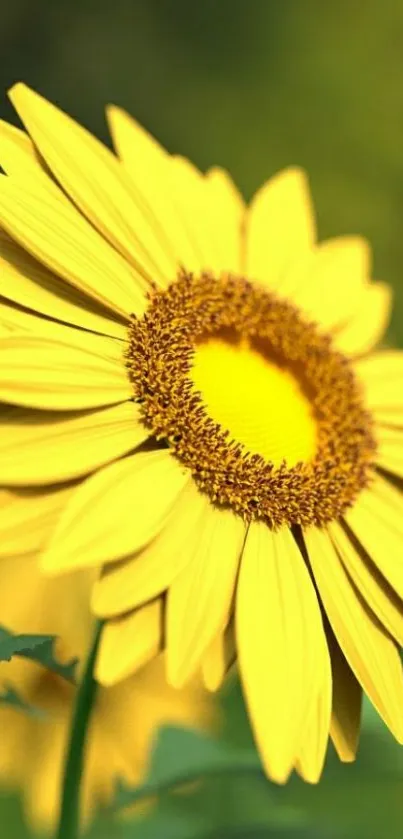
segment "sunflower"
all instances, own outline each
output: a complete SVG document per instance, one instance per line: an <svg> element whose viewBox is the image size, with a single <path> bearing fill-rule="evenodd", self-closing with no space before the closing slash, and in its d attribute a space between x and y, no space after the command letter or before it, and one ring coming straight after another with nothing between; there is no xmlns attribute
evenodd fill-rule
<svg viewBox="0 0 403 839"><path fill-rule="evenodd" d="M89 735L89 744L83 788L84 815L87 821L96 807L110 803L118 777L130 784L137 784L144 774L148 760L150 744L157 729L163 723L206 725L211 723L211 705L196 684L179 692L167 685L161 656L115 687L101 688L97 695ZM27 821L38 831L52 830L58 817L65 753L75 692L75 686L32 661L14 658L11 662L0 664L0 689L12 686L35 711L34 716L13 707L0 706L1 747L0 752L0 788L5 789L20 789L23 793ZM56 580L43 578L32 556L11 556L2 559L0 566L0 622L17 632L49 633L58 635L56 650L58 660L67 662L76 656L84 658L90 641L92 621L89 606L89 597L94 576L92 571L78 571Z"/></svg>
<svg viewBox="0 0 403 839"><path fill-rule="evenodd" d="M314 216L305 175L293 167L271 178L246 206L226 172L216 167L203 176L188 160L168 153L118 107L107 110L116 156L70 118L20 83L10 93L28 134L2 124L0 162L6 174L0 181L2 327L0 397L3 401L0 483L34 493L43 487L37 504L19 505L10 542L18 547L33 526L43 569L50 574L103 565L94 587L91 608L107 621L96 670L99 681L112 686L164 646L169 684L180 688L199 670L210 690L219 688L233 659L237 661L253 731L268 777L283 783L295 767L307 781L318 781L330 733L341 760L355 758L363 689L398 741L403 742L403 681L398 646L403 642L402 499L398 478L403 475L402 352L391 350L372 351L387 325L391 298L388 285L371 282L369 246L360 237L341 237L317 243ZM52 519L52 534L44 540L41 523Z"/></svg>

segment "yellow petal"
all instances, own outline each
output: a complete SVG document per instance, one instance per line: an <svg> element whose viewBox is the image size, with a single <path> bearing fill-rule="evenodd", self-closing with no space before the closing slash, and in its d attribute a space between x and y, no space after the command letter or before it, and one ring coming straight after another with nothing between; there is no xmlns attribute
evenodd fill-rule
<svg viewBox="0 0 403 839"><path fill-rule="evenodd" d="M6 324L13 333L23 333L38 337L44 337L80 348L99 355L105 358L122 363L126 346L122 341L111 337L92 333L82 329L77 329L34 313L15 305L4 302L0 306L0 324Z"/></svg>
<svg viewBox="0 0 403 839"><path fill-rule="evenodd" d="M58 277L34 259L27 253L3 231L0 231L0 293L4 298L48 317L96 332L125 339L127 333L127 327L110 316L89 297Z"/></svg>
<svg viewBox="0 0 403 839"><path fill-rule="evenodd" d="M312 709L308 712L307 721L304 727L304 734L296 766L297 771L305 781L314 784L318 783L322 773L326 755L328 742L332 701L332 676L328 649L325 637L323 637L323 663L320 675L322 680L319 686L318 694L315 698Z"/></svg>
<svg viewBox="0 0 403 839"><path fill-rule="evenodd" d="M204 684L208 691L214 692L218 690L222 685L229 668L235 659L235 639L233 622L231 622L225 630L218 633L207 648L202 661L202 672Z"/></svg>
<svg viewBox="0 0 403 839"><path fill-rule="evenodd" d="M245 222L246 208L243 200L227 172L220 168L214 167L207 172L206 177L215 239L219 252L219 257L223 270L237 274L241 273L241 235L242 227Z"/></svg>
<svg viewBox="0 0 403 839"><path fill-rule="evenodd" d="M385 283L378 282L368 285L359 308L353 316L340 330L334 337L333 344L339 351L352 356L366 353L378 343L384 334L389 323L392 306L392 288Z"/></svg>
<svg viewBox="0 0 403 839"><path fill-rule="evenodd" d="M173 199L179 215L184 220L192 246L197 256L195 264L189 266L190 270L209 270L219 274L227 268L221 257L221 250L216 234L214 212L206 179L191 162L180 156L173 156L170 161L168 172L170 187Z"/></svg>
<svg viewBox="0 0 403 839"><path fill-rule="evenodd" d="M397 410L402 411L403 407L403 391L401 385L403 377L403 352L398 350L384 350L354 362L354 368L363 384L368 407L375 412L375 419L380 420L376 412L378 408L386 414L386 410L393 412Z"/></svg>
<svg viewBox="0 0 403 839"><path fill-rule="evenodd" d="M14 333L15 329L12 324L9 323L4 320L6 319L1 319L0 322L0 336L1 338L8 337Z"/></svg>
<svg viewBox="0 0 403 839"><path fill-rule="evenodd" d="M376 424L383 424L388 427L395 428L403 428L403 406L392 408L387 407L383 408L376 408L372 409L372 414Z"/></svg>
<svg viewBox="0 0 403 839"><path fill-rule="evenodd" d="M28 179L40 180L43 184L47 177L40 163L39 157L32 142L27 134L14 126L0 119L0 164L5 173L25 181ZM48 179L50 184L53 183Z"/></svg>
<svg viewBox="0 0 403 839"><path fill-rule="evenodd" d="M159 274L169 281L176 267L168 258L147 219L131 196L124 179L124 171L112 152L85 129L41 96L19 82L11 91L10 98L36 145L53 174L74 202L107 240L130 260L143 277L156 280Z"/></svg>
<svg viewBox="0 0 403 839"><path fill-rule="evenodd" d="M392 487L387 487L385 480L378 476L373 479L372 487L362 491L353 508L347 511L344 518L356 538L384 577L400 598L403 598L403 560L402 549L403 527L403 498L400 492Z"/></svg>
<svg viewBox="0 0 403 839"><path fill-rule="evenodd" d="M389 515L393 516L393 528L396 529L403 535L403 523L401 517L401 512L403 500L403 494L400 482L397 487L386 477L377 472L371 475L371 476L370 484L368 490L375 494L377 498L381 497L388 511Z"/></svg>
<svg viewBox="0 0 403 839"><path fill-rule="evenodd" d="M0 324L2 328L7 330L7 334L30 333L41 337L45 336L56 340L62 338L64 334L77 334L79 338L88 336L92 337L91 333L86 332L83 330L74 330L56 321L41 316L20 307L1 300L0 303Z"/></svg>
<svg viewBox="0 0 403 839"><path fill-rule="evenodd" d="M198 542L204 516L208 513L210 501L207 495L199 492L193 480L189 480L178 497L166 523L154 540L146 546L136 555L107 567L94 587L92 605L93 610L100 616L114 616L132 609L165 591L187 563Z"/></svg>
<svg viewBox="0 0 403 839"><path fill-rule="evenodd" d="M145 300L135 274L120 256L101 237L73 206L31 183L23 184L9 176L0 179L0 223L8 233L38 260L65 280L116 314L126 318L133 312L140 315L145 311Z"/></svg>
<svg viewBox="0 0 403 839"><path fill-rule="evenodd" d="M82 413L76 415L27 411L18 409L7 413L4 419L0 418L0 482L9 486L28 485L34 486L65 481L82 476L120 457L141 444L149 435L141 420L138 406L130 401L101 410Z"/></svg>
<svg viewBox="0 0 403 839"><path fill-rule="evenodd" d="M389 429L378 425L376 430L377 442L377 448L375 457L377 465L399 477L403 477L403 429L390 427Z"/></svg>
<svg viewBox="0 0 403 839"><path fill-rule="evenodd" d="M227 625L229 617L239 560L245 536L245 526L241 518L236 516L229 510L219 509L212 506L203 520L198 541L185 567L174 579L169 589L167 605L166 633L167 676L169 682L176 687L181 687L197 669L207 648L217 633Z"/></svg>
<svg viewBox="0 0 403 839"><path fill-rule="evenodd" d="M44 492L39 490L21 489L13 491L0 489L0 558L15 557L34 554L43 548L53 529L63 508L72 492L72 487L65 487Z"/></svg>
<svg viewBox="0 0 403 839"><path fill-rule="evenodd" d="M110 686L123 679L140 668L157 655L161 647L163 626L163 618L162 601L158 599L120 618L108 622L103 629L95 674L98 681L105 686Z"/></svg>
<svg viewBox="0 0 403 839"><path fill-rule="evenodd" d="M27 335L6 337L0 344L0 399L13 404L29 407L52 410L77 410L107 405L133 398L132 389L123 362L114 361L97 352L44 337Z"/></svg>
<svg viewBox="0 0 403 839"><path fill-rule="evenodd" d="M273 532L264 523L255 522L250 525L241 564L236 607L236 632L239 667L253 729L267 775L281 784L286 781L300 752L307 712L312 708L323 665L323 627L318 603L312 583L300 552L289 530Z"/></svg>
<svg viewBox="0 0 403 839"><path fill-rule="evenodd" d="M133 455L105 467L87 479L75 492L65 509L42 561L43 571L54 574L70 569L98 565L118 559L139 550L153 539L161 529L180 492L188 479L188 474L166 450L146 452Z"/></svg>
<svg viewBox="0 0 403 839"><path fill-rule="evenodd" d="M354 762L358 746L361 720L362 690L338 645L332 633L329 633L329 640L331 655L333 682L333 693L332 714L330 730L331 738L339 758L343 762Z"/></svg>
<svg viewBox="0 0 403 839"><path fill-rule="evenodd" d="M170 170L170 156L150 134L124 111L111 105L107 110L109 124L115 148L128 174L128 185L132 192L134 198L150 217L160 239L166 242L169 249L178 266L182 266L188 270L200 271L202 264L193 244L189 227L190 221L186 209L178 207L174 195L175 190L172 184L172 174Z"/></svg>
<svg viewBox="0 0 403 839"><path fill-rule="evenodd" d="M252 201L247 215L246 272L249 277L262 283L270 290L280 290L284 276L290 266L309 253L316 239L314 218L306 175L298 167L285 170L272 178L257 192Z"/></svg>
<svg viewBox="0 0 403 839"><path fill-rule="evenodd" d="M339 523L334 522L328 525L329 534L342 562L357 588L379 620L388 631L398 642L402 647L403 643L403 603L376 568L358 543L354 544L352 540Z"/></svg>
<svg viewBox="0 0 403 839"><path fill-rule="evenodd" d="M243 211L242 200L227 175L222 170L214 169L205 177L188 161L179 157L172 157L137 123L123 111L114 107L109 107L108 115L115 146L131 178L134 198L144 207L158 233L160 239L167 241L171 253L175 255L177 264L190 271L200 272L203 268L215 271L239 271L240 235L239 219Z"/></svg>
<svg viewBox="0 0 403 839"><path fill-rule="evenodd" d="M49 193L51 197L69 206L70 202L68 196L60 190L56 183L45 169L41 157L28 135L24 132L12 125L0 120L0 164L8 176L12 177L13 181L22 185L30 184L31 188Z"/></svg>
<svg viewBox="0 0 403 839"><path fill-rule="evenodd" d="M370 254L367 242L360 237L344 236L322 242L313 250L311 257L295 265L285 278L281 292L290 290L294 302L312 319L316 321L325 329L332 329L346 322L355 315L365 298L366 289L369 288L368 280L370 267Z"/></svg>
<svg viewBox="0 0 403 839"><path fill-rule="evenodd" d="M308 528L303 532L312 568L324 607L338 642L352 670L381 716L399 742L403 741L403 690L402 669L399 654L395 644L369 609L348 577L327 533L314 528Z"/></svg>
<svg viewBox="0 0 403 839"><path fill-rule="evenodd" d="M376 427L376 435L378 447L381 448L383 444L396 446L396 454L399 449L401 454L403 451L403 429L390 426L383 426L381 425Z"/></svg>

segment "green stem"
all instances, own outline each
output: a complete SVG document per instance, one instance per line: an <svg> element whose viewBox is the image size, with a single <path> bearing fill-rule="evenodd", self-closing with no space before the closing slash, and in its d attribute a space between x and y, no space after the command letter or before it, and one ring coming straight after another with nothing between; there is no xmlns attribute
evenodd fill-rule
<svg viewBox="0 0 403 839"><path fill-rule="evenodd" d="M83 773L87 732L96 695L97 685L93 675L102 629L102 622L98 621L96 624L92 643L81 682L78 687L71 725L69 743L68 743L64 773L59 823L55 839L78 839L80 831L80 801L81 781Z"/></svg>

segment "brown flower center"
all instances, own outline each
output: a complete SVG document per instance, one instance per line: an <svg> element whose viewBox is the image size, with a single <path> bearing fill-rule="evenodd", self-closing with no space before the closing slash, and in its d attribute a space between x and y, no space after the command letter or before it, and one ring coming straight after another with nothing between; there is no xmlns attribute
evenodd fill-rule
<svg viewBox="0 0 403 839"><path fill-rule="evenodd" d="M136 400L141 404L145 423L157 439L166 441L190 472L201 490L207 492L214 503L229 506L248 520L262 517L273 529L283 525L323 525L341 515L368 482L375 447L371 418L364 408L361 391L348 360L332 348L330 336L322 334L316 325L305 320L295 307L242 278L226 276L217 279L206 273L199 277L183 274L164 291L152 291L148 310L142 319L132 318L127 362Z"/></svg>

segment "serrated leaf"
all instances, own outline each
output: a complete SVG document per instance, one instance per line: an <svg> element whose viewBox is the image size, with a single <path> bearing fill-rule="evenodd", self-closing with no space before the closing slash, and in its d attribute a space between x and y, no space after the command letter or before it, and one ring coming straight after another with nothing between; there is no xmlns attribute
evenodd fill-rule
<svg viewBox="0 0 403 839"><path fill-rule="evenodd" d="M22 711L37 718L46 718L46 712L39 708L33 706L20 696L12 686L7 685L1 693L0 691L0 705L7 705Z"/></svg>
<svg viewBox="0 0 403 839"><path fill-rule="evenodd" d="M18 656L27 658L41 664L48 669L70 682L75 683L75 671L77 664L77 659L73 659L66 663L62 663L55 658L54 650L55 636L45 635L16 634L4 627L0 626L0 661L10 661L13 656Z"/></svg>
<svg viewBox="0 0 403 839"><path fill-rule="evenodd" d="M225 743L214 739L198 731L174 726L161 727L152 755L149 774L145 783L134 789L129 788L120 783L117 789L114 804L116 808L125 808L142 799L168 792L175 788L205 777L225 773L238 774L251 773L262 776L263 772L259 758L255 751L233 749Z"/></svg>
<svg viewBox="0 0 403 839"><path fill-rule="evenodd" d="M8 630L4 627L0 626L0 661L10 661L14 655L22 654L27 650L33 650L45 642L50 640L50 636L38 635L31 635L25 634L17 635Z"/></svg>

